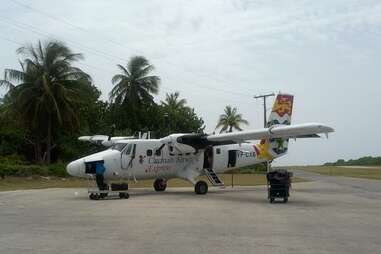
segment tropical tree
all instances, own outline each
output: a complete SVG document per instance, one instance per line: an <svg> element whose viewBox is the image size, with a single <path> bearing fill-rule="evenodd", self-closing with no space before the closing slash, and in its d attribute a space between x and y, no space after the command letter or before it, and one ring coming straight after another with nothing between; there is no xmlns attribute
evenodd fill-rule
<svg viewBox="0 0 381 254"><path fill-rule="evenodd" d="M241 114L238 114L237 108L233 108L229 105L225 107L224 111L225 113L220 115L220 116L216 129L220 127L222 127L220 131L220 133L225 131L230 132L232 132L234 128L240 131L242 130L240 126L242 124L248 124L248 120L243 119Z"/></svg>
<svg viewBox="0 0 381 254"><path fill-rule="evenodd" d="M59 127L70 130L79 126L79 108L86 99L88 92L88 88L91 81L90 77L80 69L71 65L82 58L82 55L74 53L63 43L58 41L49 41L42 43L39 41L35 48L33 45L20 48L16 51L24 57L20 62L21 70L10 69L6 69L4 73L4 80L0 81L0 85L6 86L9 90L5 97L7 106L23 123L27 127L29 134L28 138L34 147L36 161L40 162L51 163L51 151L54 147L54 136Z"/></svg>
<svg viewBox="0 0 381 254"><path fill-rule="evenodd" d="M161 114L164 116L163 121L165 130L166 128L165 134L170 134L167 132L185 132L183 133L192 132L203 132L204 127L204 123L201 117L198 117L193 108L188 107L186 104L187 103L186 99L180 99L180 95L178 91L174 93L167 93L164 101L161 101Z"/></svg>
<svg viewBox="0 0 381 254"><path fill-rule="evenodd" d="M176 93L167 93L164 101L161 101L161 105L164 111L164 117L166 128L167 126L169 133L172 129L172 131L178 131L177 128L177 123L181 115L185 109L186 99L179 99L179 92L174 92Z"/></svg>
<svg viewBox="0 0 381 254"><path fill-rule="evenodd" d="M143 108L154 104L153 95L151 94L157 94L160 81L159 76L150 75L154 68L154 66L150 64L146 58L142 56L135 56L130 59L126 67L119 64L117 65L121 72L121 73L115 75L112 79L112 83L114 86L109 94L113 109L117 112L115 117L120 120L122 120L119 125L127 125L132 129L140 127L141 121L140 116L145 114L140 111L145 109Z"/></svg>
<svg viewBox="0 0 381 254"><path fill-rule="evenodd" d="M166 94L166 96L165 101L163 101L161 102L163 107L169 111L175 112L180 110L184 108L186 103L186 99L179 99L179 92L175 92L175 93Z"/></svg>

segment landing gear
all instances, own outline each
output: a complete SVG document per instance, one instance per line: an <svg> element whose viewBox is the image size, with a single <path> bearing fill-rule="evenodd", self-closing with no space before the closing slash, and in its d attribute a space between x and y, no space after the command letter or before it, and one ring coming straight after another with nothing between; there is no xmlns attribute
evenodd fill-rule
<svg viewBox="0 0 381 254"><path fill-rule="evenodd" d="M206 182L201 180L197 182L195 186L195 193L198 194L203 195L207 193L208 191L208 186Z"/></svg>
<svg viewBox="0 0 381 254"><path fill-rule="evenodd" d="M95 193L91 193L89 196L90 199L93 200L99 200L101 198L99 194Z"/></svg>
<svg viewBox="0 0 381 254"><path fill-rule="evenodd" d="M160 192L165 191L166 187L167 187L167 183L165 179L159 178L155 180L153 186L155 190L155 191Z"/></svg>
<svg viewBox="0 0 381 254"><path fill-rule="evenodd" d="M119 194L119 198L124 199L122 198L127 199L129 198L129 194L126 192L120 192Z"/></svg>

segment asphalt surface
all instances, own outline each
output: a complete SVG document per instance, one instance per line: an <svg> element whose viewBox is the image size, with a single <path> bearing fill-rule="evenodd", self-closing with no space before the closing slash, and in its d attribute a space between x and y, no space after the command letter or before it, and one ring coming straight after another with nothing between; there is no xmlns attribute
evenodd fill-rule
<svg viewBox="0 0 381 254"><path fill-rule="evenodd" d="M0 254L17 253L172 253L311 253L381 253L381 182L368 180L323 176L298 171L294 174L314 181L295 184L288 204L279 203L271 204L266 200L266 187L240 187L221 189L210 188L210 192L204 196L195 195L191 188L170 189L163 193L156 193L149 189L130 190L131 197L127 200L116 199L112 200L92 201L87 198L86 189L56 189L0 192Z"/></svg>

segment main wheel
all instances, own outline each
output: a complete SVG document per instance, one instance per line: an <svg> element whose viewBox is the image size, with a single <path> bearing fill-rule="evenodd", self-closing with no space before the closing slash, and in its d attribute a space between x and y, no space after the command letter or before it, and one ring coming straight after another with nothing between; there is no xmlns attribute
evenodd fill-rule
<svg viewBox="0 0 381 254"><path fill-rule="evenodd" d="M284 199L284 203L287 203L288 202L288 198L286 196Z"/></svg>
<svg viewBox="0 0 381 254"><path fill-rule="evenodd" d="M203 195L207 193L208 191L208 186L206 182L204 181L198 181L195 186L195 193L198 194Z"/></svg>
<svg viewBox="0 0 381 254"><path fill-rule="evenodd" d="M120 192L119 194L119 198L124 199L122 198L127 199L129 198L129 194L125 192Z"/></svg>
<svg viewBox="0 0 381 254"><path fill-rule="evenodd" d="M156 191L160 192L165 191L166 187L167 187L167 183L165 179L159 178L155 180L153 186L155 190Z"/></svg>

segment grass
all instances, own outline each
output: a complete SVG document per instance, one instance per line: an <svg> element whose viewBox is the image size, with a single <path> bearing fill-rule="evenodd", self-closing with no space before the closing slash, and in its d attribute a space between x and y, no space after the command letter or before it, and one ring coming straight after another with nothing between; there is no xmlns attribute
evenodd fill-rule
<svg viewBox="0 0 381 254"><path fill-rule="evenodd" d="M381 167L374 167L364 168L352 166L350 167L326 166L298 166L296 167L291 167L294 169L299 169L307 171L321 174L326 175L339 176L343 176L357 178L373 179L377 180L381 180Z"/></svg>
<svg viewBox="0 0 381 254"><path fill-rule="evenodd" d="M7 177L4 179L0 179L0 191L2 191L32 189L57 188L80 188L89 186L89 181L84 179L72 178L44 177L34 176L32 177ZM266 185L266 176L259 174L233 174L234 182L234 186L247 186ZM168 187L190 187L193 185L185 180L177 179L172 179L168 181ZM142 180L135 183L131 180L128 185L132 188L152 187L153 179L148 180ZM231 186L232 174L223 174L219 176L226 186ZM300 182L304 179L293 177L292 182ZM200 179L207 181L206 177L202 176Z"/></svg>

